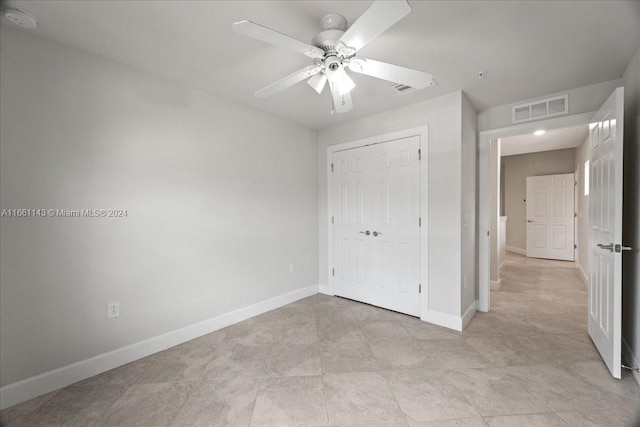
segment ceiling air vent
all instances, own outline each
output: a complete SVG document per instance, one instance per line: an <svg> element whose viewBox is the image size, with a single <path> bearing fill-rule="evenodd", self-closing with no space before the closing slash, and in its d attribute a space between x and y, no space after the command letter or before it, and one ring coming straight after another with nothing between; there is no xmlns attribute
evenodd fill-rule
<svg viewBox="0 0 640 427"><path fill-rule="evenodd" d="M395 84L391 86L393 90L400 94L404 94L412 92L417 90L417 89L407 85L401 84Z"/></svg>
<svg viewBox="0 0 640 427"><path fill-rule="evenodd" d="M566 94L561 96L550 98L516 106L513 107L512 114L512 119L513 123L523 122L535 120L567 114L568 114L568 94Z"/></svg>

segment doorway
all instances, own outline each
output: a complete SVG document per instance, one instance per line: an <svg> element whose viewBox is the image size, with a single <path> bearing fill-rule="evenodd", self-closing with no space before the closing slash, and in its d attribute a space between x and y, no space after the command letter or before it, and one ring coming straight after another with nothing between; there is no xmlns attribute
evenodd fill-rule
<svg viewBox="0 0 640 427"><path fill-rule="evenodd" d="M519 138L523 135L531 135L537 130L544 128L547 132L579 126L587 126L594 113L585 113L575 115L549 119L531 123L516 125L491 131L480 132L479 145L479 200L479 268L478 311L490 311L490 293L491 273L495 271L491 261L498 259L498 239L493 240L491 236L498 236L500 205L500 158L503 157L535 152L530 145L524 144L524 149ZM526 226L522 226L522 244L513 251L522 254L526 253L525 238ZM512 138L521 147L521 151L510 151L514 148L503 142ZM525 195L520 200L522 212L523 224L526 224L525 213ZM516 225L510 222L507 217L507 227ZM506 242L507 250L515 247ZM548 174L553 172L540 171L540 174ZM568 171L573 172L573 165ZM482 197L483 194L491 197Z"/></svg>
<svg viewBox="0 0 640 427"><path fill-rule="evenodd" d="M589 335L613 376L620 379L621 361L621 273L622 261L621 252L626 249L621 243L622 205L622 179L624 108L624 90L621 86L614 91L596 113L588 113L489 131L481 132L479 146L479 193L491 195L490 201L495 201L498 196L490 191L489 178L492 172L489 168L493 158L489 155L493 143L500 144L500 138L534 131L536 127L544 126L548 129L557 129L571 125L589 124L590 165L591 175L589 207L592 225L589 235L589 244L587 250L592 256L588 289L589 306L588 327ZM490 295L487 276L488 266L483 264L490 258L486 254L480 258L478 305L479 311L488 311L490 307ZM493 208L480 198L480 237L484 234L483 229L489 228L493 221L489 214ZM488 249L487 254L494 250L489 244L489 238L479 241L481 249Z"/></svg>
<svg viewBox="0 0 640 427"><path fill-rule="evenodd" d="M588 148L587 139L589 133L587 124L547 131L544 135L526 134L503 138L492 142L492 153L496 153L492 165L492 187L496 192L492 197L492 223L499 222L492 245L490 278L492 291L501 288L501 273L505 266L506 254L513 253L538 258L573 261L575 244L574 221L577 206L574 202L576 154L580 147Z"/></svg>

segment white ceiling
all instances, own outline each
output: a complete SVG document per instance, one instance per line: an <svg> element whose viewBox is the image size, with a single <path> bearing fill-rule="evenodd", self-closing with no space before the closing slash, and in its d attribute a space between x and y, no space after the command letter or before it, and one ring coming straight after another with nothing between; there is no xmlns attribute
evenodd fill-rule
<svg viewBox="0 0 640 427"><path fill-rule="evenodd" d="M30 31L39 36L90 51L172 80L176 80L235 101L282 116L314 129L320 129L463 89L478 110L545 95L577 87L620 78L640 42L640 1L410 1L413 10L409 15L361 50L359 55L433 73L438 86L403 95L395 93L388 82L357 74L353 78L357 86L352 93L355 109L345 114L330 116L331 101L328 91L318 95L304 82L266 100L253 97L255 91L309 64L309 58L232 33L232 22L248 19L308 43L320 29L320 18L331 11L343 14L350 24L370 6L370 1L108 1L8 0L3 3L4 8L14 7L30 12L39 19L39 28ZM475 74L487 70L488 76L481 81ZM2 24L12 25L2 16Z"/></svg>
<svg viewBox="0 0 640 427"><path fill-rule="evenodd" d="M500 138L500 146L501 156L505 156L536 152L578 147L584 142L588 134L588 124L579 126L547 131L545 134L538 136L531 134L527 134L504 138Z"/></svg>

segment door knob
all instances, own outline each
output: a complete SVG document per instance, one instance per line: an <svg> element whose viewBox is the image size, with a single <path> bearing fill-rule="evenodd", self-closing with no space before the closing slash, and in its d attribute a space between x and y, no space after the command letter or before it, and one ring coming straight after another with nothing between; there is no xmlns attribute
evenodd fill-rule
<svg viewBox="0 0 640 427"><path fill-rule="evenodd" d="M360 231L359 233L367 235L367 236L371 234L369 230L365 230L367 231Z"/></svg>
<svg viewBox="0 0 640 427"><path fill-rule="evenodd" d="M535 221L531 220L527 220L528 223L532 223Z"/></svg>
<svg viewBox="0 0 640 427"><path fill-rule="evenodd" d="M375 237L382 234L383 233L375 231L372 233L374 237Z"/></svg>
<svg viewBox="0 0 640 427"><path fill-rule="evenodd" d="M610 244L597 244L598 247L602 249L608 250L612 252L614 251L614 244L612 243Z"/></svg>

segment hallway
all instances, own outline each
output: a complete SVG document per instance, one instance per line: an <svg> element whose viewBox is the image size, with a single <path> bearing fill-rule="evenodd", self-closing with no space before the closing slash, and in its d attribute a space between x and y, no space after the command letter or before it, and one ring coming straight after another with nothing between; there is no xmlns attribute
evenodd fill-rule
<svg viewBox="0 0 640 427"><path fill-rule="evenodd" d="M629 371L623 371L623 378L619 381L612 378L587 333L587 288L573 262L536 259L508 252L506 265L501 275L501 290L491 292L491 313L478 313L465 333L470 332L476 323L487 324L502 335L468 338L467 342L496 366L502 367L503 372L522 381L526 390L559 414L561 418L573 425L638 425L640 417L640 388ZM625 409L636 415L624 421ZM584 408L577 412L561 412L569 408ZM604 403L610 399L609 407Z"/></svg>
<svg viewBox="0 0 640 427"><path fill-rule="evenodd" d="M620 381L612 379L586 333L586 290L572 263L538 260L509 255L501 289L491 294L493 310L489 313L477 313L463 333L428 324L418 319L345 299L318 294L112 370L3 411L0 424L8 426L130 426L134 425L211 426L413 426L638 426L640 402L640 388L628 371Z"/></svg>

